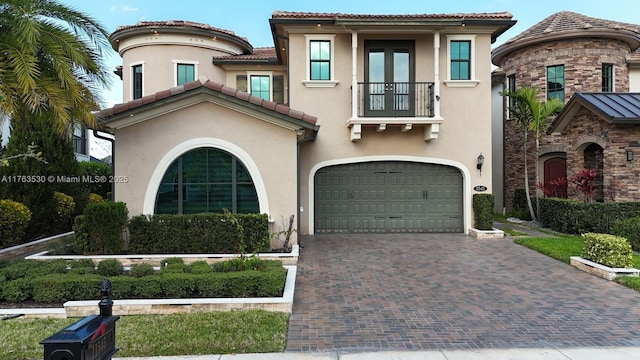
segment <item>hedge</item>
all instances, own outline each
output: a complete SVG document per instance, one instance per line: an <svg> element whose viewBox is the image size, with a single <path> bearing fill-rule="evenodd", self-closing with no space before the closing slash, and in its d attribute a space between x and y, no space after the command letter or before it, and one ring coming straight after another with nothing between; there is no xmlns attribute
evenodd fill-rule
<svg viewBox="0 0 640 360"><path fill-rule="evenodd" d="M475 226L478 230L493 230L493 220L494 198L494 194L474 194L472 199L473 205L474 214Z"/></svg>
<svg viewBox="0 0 640 360"><path fill-rule="evenodd" d="M0 200L0 247L5 247L20 243L30 222L32 214L30 210L22 203L6 199L8 200Z"/></svg>
<svg viewBox="0 0 640 360"><path fill-rule="evenodd" d="M89 203L85 208L82 216L76 217L74 226L75 238L74 248L76 252L84 254L117 254L122 252L124 246L123 233L126 228L128 217L128 211L124 202L102 201Z"/></svg>
<svg viewBox="0 0 640 360"><path fill-rule="evenodd" d="M640 214L640 202L621 202L589 203L581 202L569 199L549 198L540 198L540 203L541 215L540 220L544 227L560 232L570 234L580 234L589 232L596 233L611 233L612 228L617 221L639 216Z"/></svg>
<svg viewBox="0 0 640 360"><path fill-rule="evenodd" d="M631 267L632 255L632 249L626 238L607 234L586 233L582 235L584 242L582 258L613 268L626 268Z"/></svg>
<svg viewBox="0 0 640 360"><path fill-rule="evenodd" d="M208 213L206 214L176 215L163 214L134 216L129 222L129 253L142 254L170 254L199 253L253 253L267 251L270 246L270 236L268 228L268 218L266 214L226 214Z"/></svg>
<svg viewBox="0 0 640 360"><path fill-rule="evenodd" d="M630 217L632 218L620 219L615 221L613 225L610 233L614 235L620 236L625 238L629 241L631 246L634 251L640 251L640 217Z"/></svg>
<svg viewBox="0 0 640 360"><path fill-rule="evenodd" d="M209 297L274 297L281 296L286 282L286 271L279 262L277 267L274 261L266 261L261 270L253 270L230 272L203 271L203 266L199 264L200 272L190 272L190 267L182 268L184 272L176 271L159 272L153 275L138 277L121 275L110 277L113 291L112 295L114 299ZM32 301L47 303L60 303L72 300L88 300L100 298L100 285L104 277L94 273L86 274L77 273L72 269L63 275L59 267L60 262L52 262L27 260L0 269L0 279L4 279L0 288L0 301L19 303L19 302ZM57 273L41 273L48 267ZM38 270L23 271L29 265ZM23 270L21 277L16 272ZM87 269L85 266L78 269ZM25 276L30 273L34 276Z"/></svg>

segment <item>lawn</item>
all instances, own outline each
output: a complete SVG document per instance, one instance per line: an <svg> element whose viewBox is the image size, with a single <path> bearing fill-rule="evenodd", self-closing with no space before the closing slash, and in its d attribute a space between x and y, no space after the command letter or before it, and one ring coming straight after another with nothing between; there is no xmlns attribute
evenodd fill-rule
<svg viewBox="0 0 640 360"><path fill-rule="evenodd" d="M541 237L519 238L514 240L515 243L526 247L565 263L570 264L570 256L581 256L582 253L583 241L581 237L576 235L560 235L553 237ZM621 276L615 279L616 282L633 289L640 291L640 278L634 277ZM632 262L631 266L640 270L640 254L634 253L632 258Z"/></svg>
<svg viewBox="0 0 640 360"><path fill-rule="evenodd" d="M199 313L168 315L122 316L116 323L116 346L121 349L115 356L120 357L143 357L154 356L246 353L283 352L286 344L288 315L283 313L269 312L260 310L242 311ZM42 359L43 349L39 342L79 319L27 319L17 318L0 322L0 343L2 347L0 354L0 360L27 360Z"/></svg>

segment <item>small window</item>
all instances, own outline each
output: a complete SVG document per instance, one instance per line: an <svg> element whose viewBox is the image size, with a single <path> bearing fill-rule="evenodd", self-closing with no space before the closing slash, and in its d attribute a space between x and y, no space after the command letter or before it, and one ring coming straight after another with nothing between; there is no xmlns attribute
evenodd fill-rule
<svg viewBox="0 0 640 360"><path fill-rule="evenodd" d="M330 71L331 67L331 41L327 40L309 40L310 66L310 80L331 80L331 75Z"/></svg>
<svg viewBox="0 0 640 360"><path fill-rule="evenodd" d="M284 102L284 76L282 75L273 75L272 80L273 82L272 101L278 103L283 104Z"/></svg>
<svg viewBox="0 0 640 360"><path fill-rule="evenodd" d="M74 127L73 138L73 142L74 152L78 154L88 155L87 142L87 129L85 125L77 125Z"/></svg>
<svg viewBox="0 0 640 360"><path fill-rule="evenodd" d="M236 89L240 91L247 92L248 88L247 87L247 76L245 75L237 75L236 78Z"/></svg>
<svg viewBox="0 0 640 360"><path fill-rule="evenodd" d="M450 55L451 67L450 80L471 80L471 40L452 40L450 43Z"/></svg>
<svg viewBox="0 0 640 360"><path fill-rule="evenodd" d="M516 78L515 74L512 74L507 76L507 88L508 92L512 93L516 91ZM512 110L515 106L515 97L509 95L508 100L508 108Z"/></svg>
<svg viewBox="0 0 640 360"><path fill-rule="evenodd" d="M602 64L602 92L613 92L614 90L613 75L613 71L614 67L613 64Z"/></svg>
<svg viewBox="0 0 640 360"><path fill-rule="evenodd" d="M132 66L132 99L137 99L143 97L143 65L141 64L136 65Z"/></svg>
<svg viewBox="0 0 640 360"><path fill-rule="evenodd" d="M176 81L176 85L178 86L188 82L191 82L195 80L195 64L184 64L178 63L176 66L177 76Z"/></svg>
<svg viewBox="0 0 640 360"><path fill-rule="evenodd" d="M547 67L547 99L557 98L564 103L565 91L564 65L556 65Z"/></svg>
<svg viewBox="0 0 640 360"><path fill-rule="evenodd" d="M250 93L254 96L260 97L265 100L271 100L271 96L270 75L250 75Z"/></svg>

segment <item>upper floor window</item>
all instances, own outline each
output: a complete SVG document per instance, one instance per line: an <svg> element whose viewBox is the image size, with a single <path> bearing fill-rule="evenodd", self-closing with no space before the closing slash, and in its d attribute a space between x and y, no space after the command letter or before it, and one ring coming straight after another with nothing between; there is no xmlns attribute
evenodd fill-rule
<svg viewBox="0 0 640 360"><path fill-rule="evenodd" d="M565 90L564 65L557 65L553 66L547 66L547 99L557 98L564 103Z"/></svg>
<svg viewBox="0 0 640 360"><path fill-rule="evenodd" d="M143 97L143 64L136 64L131 67L132 79L132 99L137 99Z"/></svg>
<svg viewBox="0 0 640 360"><path fill-rule="evenodd" d="M509 93L514 93L516 90L516 74L512 74L507 76L507 89ZM508 109L513 109L515 106L515 97L511 96L508 96Z"/></svg>
<svg viewBox="0 0 640 360"><path fill-rule="evenodd" d="M475 78L475 62L474 58L475 50L475 36L471 35L447 35L448 50L447 55L448 59L447 64L447 86L476 86L478 82Z"/></svg>
<svg viewBox="0 0 640 360"><path fill-rule="evenodd" d="M74 152L78 154L88 155L87 142L87 129L85 125L75 125L73 133L73 142Z"/></svg>
<svg viewBox="0 0 640 360"><path fill-rule="evenodd" d="M278 103L284 103L284 75L274 75L270 72L250 72L246 75L236 75L236 90L244 91L261 98Z"/></svg>
<svg viewBox="0 0 640 360"><path fill-rule="evenodd" d="M196 69L197 63L174 62L176 76L175 77L176 80L175 85L177 86L181 85L185 83L194 81L196 77Z"/></svg>
<svg viewBox="0 0 640 360"><path fill-rule="evenodd" d="M307 49L306 53L307 61L306 80L302 82L308 87L332 87L337 84L334 74L334 41L335 35L305 35L306 39Z"/></svg>
<svg viewBox="0 0 640 360"><path fill-rule="evenodd" d="M614 85L613 78L614 74L613 69L614 71L614 65L612 64L608 64L604 63L606 64L602 64L602 92L613 92L614 90Z"/></svg>

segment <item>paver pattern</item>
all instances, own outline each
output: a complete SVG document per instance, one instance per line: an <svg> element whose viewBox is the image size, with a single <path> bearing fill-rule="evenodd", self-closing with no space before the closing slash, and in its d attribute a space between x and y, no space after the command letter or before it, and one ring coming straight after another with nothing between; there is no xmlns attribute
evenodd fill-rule
<svg viewBox="0 0 640 360"><path fill-rule="evenodd" d="M352 351L556 347L640 346L640 293L594 276L515 244L509 239L478 240L462 234L332 234L301 237L303 247L299 261L293 313L290 320L286 351L306 352L327 351Z"/></svg>

